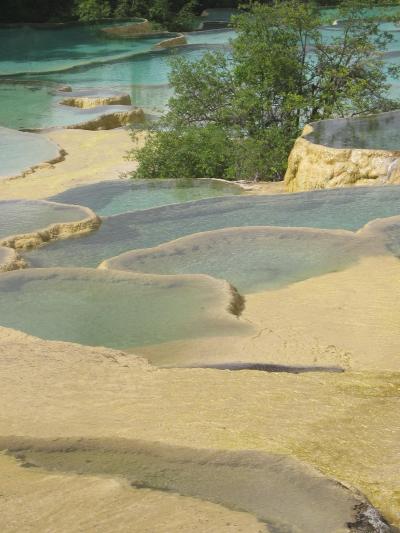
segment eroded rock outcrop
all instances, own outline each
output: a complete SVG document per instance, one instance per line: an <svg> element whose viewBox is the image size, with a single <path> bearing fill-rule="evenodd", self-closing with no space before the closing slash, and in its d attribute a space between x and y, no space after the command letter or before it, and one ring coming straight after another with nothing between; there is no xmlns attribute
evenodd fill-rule
<svg viewBox="0 0 400 533"><path fill-rule="evenodd" d="M32 249L50 241L68 238L72 236L85 234L95 230L101 225L101 220L91 209L81 207L87 214L86 218L81 220L51 224L46 228L27 233L12 235L0 240L0 246L11 248L15 250L22 249L20 250ZM11 270L14 268L8 268L4 270Z"/></svg>
<svg viewBox="0 0 400 533"><path fill-rule="evenodd" d="M19 269L27 267L27 263L17 254L15 250L5 247L0 247L0 272L5 272Z"/></svg>
<svg viewBox="0 0 400 533"><path fill-rule="evenodd" d="M142 108L137 108L126 111L121 111L102 115L86 122L81 123L74 125L68 126L69 129L100 130L105 130L117 128L133 124L144 123L145 119L145 114Z"/></svg>
<svg viewBox="0 0 400 533"><path fill-rule="evenodd" d="M131 105L131 100L130 95L126 94L120 94L122 95L104 96L96 96L74 97L63 99L60 103L63 105L85 109L108 105Z"/></svg>
<svg viewBox="0 0 400 533"><path fill-rule="evenodd" d="M169 38L163 40L154 47L157 49L163 49L187 44L187 40L186 37L182 34Z"/></svg>
<svg viewBox="0 0 400 533"><path fill-rule="evenodd" d="M304 137L313 131L312 126L306 126L301 137L297 139L288 160L288 167L285 177L285 186L289 192L341 187L355 185L379 185L400 183L400 151L393 151L378 149L344 148L335 148L314 143Z"/></svg>

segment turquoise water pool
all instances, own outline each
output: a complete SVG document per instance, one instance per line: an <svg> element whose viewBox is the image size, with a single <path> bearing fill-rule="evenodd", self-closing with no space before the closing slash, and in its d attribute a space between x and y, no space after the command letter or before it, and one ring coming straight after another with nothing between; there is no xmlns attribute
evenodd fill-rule
<svg viewBox="0 0 400 533"><path fill-rule="evenodd" d="M150 50L159 41L159 37L152 37L144 39L109 39L101 32L101 28L110 26L106 25L76 25L56 27L25 26L9 28L0 28L0 74L10 76L22 73L28 73L33 74L66 69L96 61L102 61Z"/></svg>
<svg viewBox="0 0 400 533"><path fill-rule="evenodd" d="M69 95L57 93L57 86L62 85L72 86L75 92L84 90L89 93L96 94L115 92L130 94L133 104L154 111L163 112L172 93L168 85L168 77L170 70L170 61L172 57L182 55L194 61L202 57L209 47L194 45L175 49L170 49L140 54L136 57L100 64L92 64L64 72L54 72L43 75L35 75L33 80L26 76L18 78L16 83L8 78L0 79L0 124L9 128L35 129L71 125L85 121L85 114L95 116L117 110L99 109L83 110L60 105L61 100Z"/></svg>
<svg viewBox="0 0 400 533"><path fill-rule="evenodd" d="M124 180L107 182L70 189L49 199L57 202L75 204L80 203L92 209L100 216L107 216L153 208L170 204L183 203L200 199L241 194L242 190L239 186L216 180L158 180L138 181Z"/></svg>
<svg viewBox="0 0 400 533"><path fill-rule="evenodd" d="M340 233L330 231L281 228L248 227L219 230L192 235L152 248L129 252L105 262L106 268L135 272L162 274L195 274L200 273L227 280L237 288L241 293L258 292L266 289L277 288L325 273L341 270L357 260L362 253L362 243L351 233Z"/></svg>
<svg viewBox="0 0 400 533"><path fill-rule="evenodd" d="M45 27L0 28L0 73L4 78L0 86L0 101L5 103L0 108L0 124L7 127L35 129L80 123L79 115L82 111L71 112L60 108L58 95L54 91L54 84L71 85L74 90L88 89L93 91L112 90L131 94L133 104L146 108L151 115L164 112L172 92L168 85L171 57L180 55L194 61L202 57L209 48L225 49L235 34L230 28L187 33L188 45L169 49L153 51L154 45L160 41L160 36L147 37L138 39L109 39L101 31L102 26L83 26ZM400 30L394 23L383 23L382 28L391 32L394 38L389 47L389 53L384 56L388 64L400 62ZM328 26L323 29L326 40L332 39L341 33L340 26ZM29 84L14 86L9 78L19 73L19 81L24 79ZM400 95L400 84L393 78L391 90L394 96ZM209 11L211 18L220 14ZM221 10L226 15L230 10ZM37 81L43 83L41 87L37 85ZM389 9L388 14L397 10ZM34 78L36 85L32 85Z"/></svg>
<svg viewBox="0 0 400 533"><path fill-rule="evenodd" d="M60 151L57 145L42 135L22 132L6 128L0 127L0 180L7 177L19 175L30 168L44 162L52 160L60 156Z"/></svg>
<svg viewBox="0 0 400 533"><path fill-rule="evenodd" d="M88 217L88 212L85 208L75 205L65 205L52 202L37 200L11 200L9 201L0 201L0 239L10 236L28 233L46 228L50 225L58 223L73 222L83 220Z"/></svg>
<svg viewBox="0 0 400 533"><path fill-rule="evenodd" d="M328 190L287 195L265 196L238 196L209 199L106 217L98 231L78 240L57 242L44 248L27 253L25 257L33 266L78 266L95 267L105 260L131 250L152 247L194 233L232 227L260 226L307 227L312 228L358 230L371 220L400 214L400 187L388 186L384 187Z"/></svg>
<svg viewBox="0 0 400 533"><path fill-rule="evenodd" d="M196 45L180 47L175 49L167 49L138 55L132 58L109 62L101 65L91 65L65 72L53 73L46 75L40 77L42 79L71 84L74 88L85 87L96 87L119 88L139 84L158 85L167 83L170 70L170 59L173 57L183 56L194 61L202 57L209 47L200 47Z"/></svg>
<svg viewBox="0 0 400 533"><path fill-rule="evenodd" d="M230 29L224 30L213 30L193 32L185 34L188 44L218 44L227 45L231 40L235 38L236 32Z"/></svg>
<svg viewBox="0 0 400 533"><path fill-rule="evenodd" d="M46 128L63 127L80 124L107 114L129 110L130 106L122 105L102 106L86 109L82 109L71 106L62 105L62 100L68 97L85 95L94 96L98 95L105 96L111 94L120 93L120 91L113 91L109 89L85 90L64 93L57 91L56 86L50 82L33 83L29 82L14 84L10 82L0 82L0 124L5 124L8 128L33 130ZM16 162L19 154L15 153ZM126 92L130 92L128 87ZM0 157L4 152L0 152Z"/></svg>
<svg viewBox="0 0 400 533"><path fill-rule="evenodd" d="M15 328L45 339L54 339L115 348L130 348L135 346L203 336L210 334L219 335L240 333L250 328L239 323L227 310L231 301L231 295L225 283L203 277L165 279L158 276L136 276L131 274L88 269L30 269L0 275L0 325Z"/></svg>

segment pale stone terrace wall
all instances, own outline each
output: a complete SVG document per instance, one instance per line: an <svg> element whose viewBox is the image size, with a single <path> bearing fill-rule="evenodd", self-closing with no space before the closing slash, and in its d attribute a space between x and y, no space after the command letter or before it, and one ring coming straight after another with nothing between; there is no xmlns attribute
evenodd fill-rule
<svg viewBox="0 0 400 533"><path fill-rule="evenodd" d="M284 179L287 190L291 192L359 185L379 185L400 183L400 151L394 151L353 148L336 148L312 143L304 137L313 131L311 126L306 126L301 136L297 140L289 157L287 171Z"/></svg>

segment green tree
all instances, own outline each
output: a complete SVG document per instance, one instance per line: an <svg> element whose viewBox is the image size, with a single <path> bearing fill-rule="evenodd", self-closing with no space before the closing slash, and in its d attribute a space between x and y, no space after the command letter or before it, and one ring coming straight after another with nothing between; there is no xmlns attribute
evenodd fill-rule
<svg viewBox="0 0 400 533"><path fill-rule="evenodd" d="M323 32L318 9L311 3L304 3L299 0L282 0L269 5L255 4L233 21L238 36L232 43L231 54L207 53L199 62L191 62L181 58L173 61L170 79L175 94L169 103L169 111L159 123L159 130L153 134L151 143L135 153L139 161L138 176L158 177L154 168L163 169L161 177L176 177L167 159L177 159L196 150L214 153L206 143L210 138L205 134L202 144L190 145L198 136L188 134L191 129L201 131L211 125L225 143L223 176L228 178L281 179L286 169L288 153L305 123L325 118L349 116L387 110L397 107L399 103L388 98L387 70L380 52L385 49L391 36L381 31L377 22L364 16L363 3L357 0L341 2L339 16L342 23L340 30L328 36ZM398 76L398 69L389 69L392 76ZM150 152L153 159L151 172L146 168L150 163ZM168 144L169 150L161 149Z"/></svg>
<svg viewBox="0 0 400 533"><path fill-rule="evenodd" d="M113 14L115 18L124 18L132 16L135 12L134 5L134 1L132 0L118 0L118 1L114 9Z"/></svg>
<svg viewBox="0 0 400 533"><path fill-rule="evenodd" d="M171 135L166 131L161 131L151 135L146 144L146 149L139 152L140 167L136 174L136 178L170 178L171 176L179 178L220 178L224 177L225 170L233 155L234 145L226 134L223 129L212 124L208 124L201 128L185 127L178 129L175 135Z"/></svg>
<svg viewBox="0 0 400 533"><path fill-rule="evenodd" d="M149 17L157 22L166 26L168 26L171 19L171 12L169 0L153 0L151 7L149 7Z"/></svg>
<svg viewBox="0 0 400 533"><path fill-rule="evenodd" d="M77 0L75 11L77 16L80 21L85 22L93 22L102 19L110 17L111 13L111 8L110 4L108 0Z"/></svg>
<svg viewBox="0 0 400 533"><path fill-rule="evenodd" d="M190 0L186 2L173 18L172 22L169 25L169 29L172 31L187 31L194 30L198 24L198 19L196 15L199 5L197 0Z"/></svg>

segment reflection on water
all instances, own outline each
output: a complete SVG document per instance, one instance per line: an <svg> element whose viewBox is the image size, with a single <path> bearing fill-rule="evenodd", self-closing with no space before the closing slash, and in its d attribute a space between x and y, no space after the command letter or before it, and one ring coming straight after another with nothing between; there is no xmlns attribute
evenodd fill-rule
<svg viewBox="0 0 400 533"><path fill-rule="evenodd" d="M211 335L239 334L250 329L227 311L235 302L235 295L226 283L202 276L182 279L178 277L143 276L125 273L87 269L29 269L0 275L0 325L13 328L46 339L70 341L82 344L104 346L123 349L136 346Z"/></svg>
<svg viewBox="0 0 400 533"><path fill-rule="evenodd" d="M194 233L231 227L258 226L267 226L302 227L357 230L371 220L400 214L400 186L388 186L386 187L345 189L318 191L288 195L264 196L239 196L202 200L179 205L174 205L114 216L104 219L102 225L98 231L82 238L59 242L27 254L25 258L35 266L96 266L105 260L130 250L155 246Z"/></svg>
<svg viewBox="0 0 400 533"><path fill-rule="evenodd" d="M58 202L74 204L79 203L91 208L100 216L107 216L136 211L171 204L182 203L199 199L240 194L243 190L237 185L210 179L198 180L170 180L137 180L111 181L70 189L49 199Z"/></svg>
<svg viewBox="0 0 400 533"><path fill-rule="evenodd" d="M400 111L395 111L361 118L341 119L331 119L313 123L314 131L304 137L314 143L337 148L358 148L367 149L400 150Z"/></svg>

